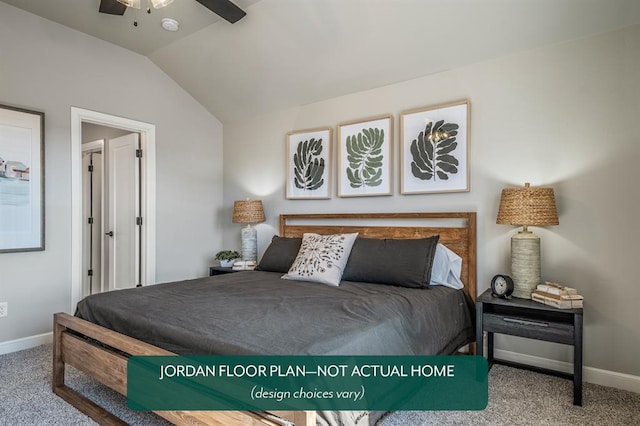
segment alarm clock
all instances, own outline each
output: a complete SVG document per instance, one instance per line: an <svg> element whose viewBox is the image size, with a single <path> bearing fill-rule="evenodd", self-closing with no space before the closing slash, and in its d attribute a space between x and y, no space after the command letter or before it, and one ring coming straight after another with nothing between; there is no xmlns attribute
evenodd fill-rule
<svg viewBox="0 0 640 426"><path fill-rule="evenodd" d="M499 297L507 299L511 298L511 296L514 290L514 284L512 278L507 275L497 274L499 275L495 275L491 281L491 289L493 297Z"/></svg>

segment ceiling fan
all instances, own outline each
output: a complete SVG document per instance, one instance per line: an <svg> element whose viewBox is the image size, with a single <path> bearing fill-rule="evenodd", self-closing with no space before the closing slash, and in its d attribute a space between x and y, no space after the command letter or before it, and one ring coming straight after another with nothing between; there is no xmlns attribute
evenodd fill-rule
<svg viewBox="0 0 640 426"><path fill-rule="evenodd" d="M235 23L247 14L237 6L230 0L195 0L230 23ZM141 0L100 0L99 12L114 15L123 15L128 7L140 8ZM169 4L174 0L150 0L154 8L161 8Z"/></svg>

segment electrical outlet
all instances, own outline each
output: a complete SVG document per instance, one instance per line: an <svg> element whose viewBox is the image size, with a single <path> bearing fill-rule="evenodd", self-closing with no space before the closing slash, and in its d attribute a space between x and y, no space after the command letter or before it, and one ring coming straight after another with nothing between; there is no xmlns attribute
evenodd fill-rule
<svg viewBox="0 0 640 426"><path fill-rule="evenodd" d="M8 302L0 302L0 317L4 317L8 316Z"/></svg>

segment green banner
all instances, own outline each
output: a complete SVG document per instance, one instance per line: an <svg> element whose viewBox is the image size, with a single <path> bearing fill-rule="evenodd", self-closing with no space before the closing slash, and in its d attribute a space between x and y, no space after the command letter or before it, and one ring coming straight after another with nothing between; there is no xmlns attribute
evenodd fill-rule
<svg viewBox="0 0 640 426"><path fill-rule="evenodd" d="M488 400L487 361L481 356L132 356L128 362L127 393L129 407L136 410L454 410L480 410L486 407Z"/></svg>

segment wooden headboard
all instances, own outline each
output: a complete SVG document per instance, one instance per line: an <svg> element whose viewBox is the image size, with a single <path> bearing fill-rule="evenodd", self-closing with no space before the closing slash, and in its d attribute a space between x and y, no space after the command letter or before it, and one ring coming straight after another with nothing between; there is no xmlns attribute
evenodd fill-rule
<svg viewBox="0 0 640 426"><path fill-rule="evenodd" d="M280 236L287 237L301 237L304 232L311 232L321 234L349 233L358 232L360 236L371 238L390 238L401 239L424 238L435 235L439 235L439 242L445 245L463 258L461 278L467 292L475 303L477 293L476 284L476 212L453 212L451 213L348 213L310 214L286 214L280 215Z"/></svg>

